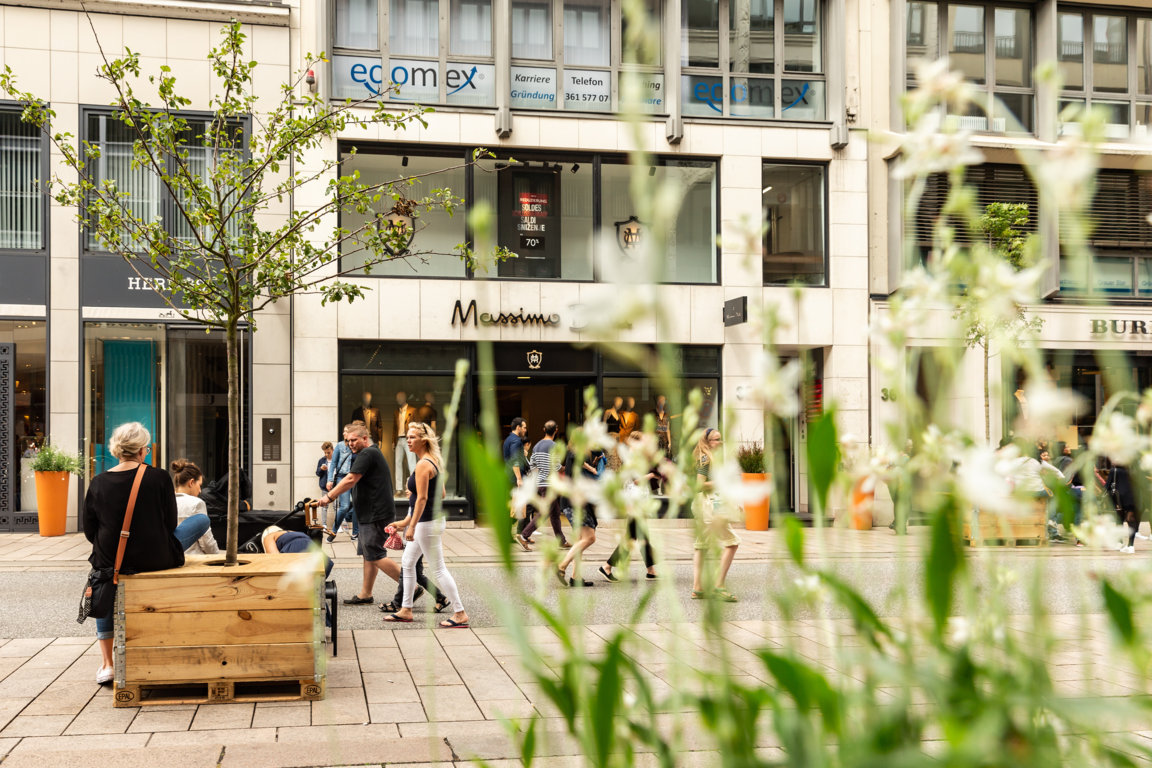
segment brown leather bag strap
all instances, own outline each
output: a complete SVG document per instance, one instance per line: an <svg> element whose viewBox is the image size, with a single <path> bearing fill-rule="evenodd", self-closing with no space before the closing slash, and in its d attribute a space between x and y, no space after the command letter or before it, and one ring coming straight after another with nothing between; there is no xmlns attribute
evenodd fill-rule
<svg viewBox="0 0 1152 768"><path fill-rule="evenodd" d="M113 584L118 584L118 576L122 563L128 539L130 535L130 528L140 486L147 466L141 463L138 468L133 484L127 506L114 565Z"/></svg>

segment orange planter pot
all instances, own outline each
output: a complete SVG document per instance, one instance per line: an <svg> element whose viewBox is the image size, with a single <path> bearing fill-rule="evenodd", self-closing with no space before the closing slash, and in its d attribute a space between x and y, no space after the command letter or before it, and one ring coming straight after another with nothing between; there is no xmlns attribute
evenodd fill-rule
<svg viewBox="0 0 1152 768"><path fill-rule="evenodd" d="M764 531L769 530L770 494L765 493L760 500L744 504L745 518L745 526L747 530ZM762 473L744 473L742 476L745 483L756 483L763 484L767 482L769 475Z"/></svg>
<svg viewBox="0 0 1152 768"><path fill-rule="evenodd" d="M870 530L873 526L873 513L875 488L873 482L869 482L867 478L860 478L853 486L851 496L851 525L854 530Z"/></svg>
<svg viewBox="0 0 1152 768"><path fill-rule="evenodd" d="M54 472L37 471L35 475L39 531L41 536L57 536L64 535L66 531L66 517L70 484L70 473L62 471Z"/></svg>

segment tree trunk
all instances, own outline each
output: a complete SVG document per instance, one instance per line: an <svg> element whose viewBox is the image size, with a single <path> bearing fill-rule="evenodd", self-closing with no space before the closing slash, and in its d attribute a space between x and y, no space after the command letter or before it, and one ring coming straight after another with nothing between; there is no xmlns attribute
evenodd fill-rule
<svg viewBox="0 0 1152 768"><path fill-rule="evenodd" d="M989 343L986 338L983 345L983 382L984 404L985 440L988 444L990 440L990 397L989 374Z"/></svg>
<svg viewBox="0 0 1152 768"><path fill-rule="evenodd" d="M240 387L237 320L231 318L226 327L228 435L228 472L226 566L237 565L240 474L239 450L240 446Z"/></svg>

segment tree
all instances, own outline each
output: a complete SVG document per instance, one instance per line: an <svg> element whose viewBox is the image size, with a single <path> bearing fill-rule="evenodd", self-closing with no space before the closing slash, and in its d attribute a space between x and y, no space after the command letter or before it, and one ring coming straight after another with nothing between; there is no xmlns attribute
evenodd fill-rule
<svg viewBox="0 0 1152 768"><path fill-rule="evenodd" d="M1017 302L1012 303L1013 311L1007 315L989 314L983 300L975 299L970 294L960 298L955 315L963 324L965 344L969 349L979 347L983 352L984 441L990 440L990 384L989 375L990 345L993 340L1018 344L1037 334L1042 326L1042 318L1028 316L1024 305ZM1022 203L992 203L987 205L977 224L978 231L985 236L994 258L1002 261L1018 272L1032 266L1032 238L1017 228L1026 226L1029 218L1029 206ZM979 268L981 254L974 247L973 264Z"/></svg>
<svg viewBox="0 0 1152 768"><path fill-rule="evenodd" d="M207 116L193 123L180 113L193 105L180 92L168 66L145 77L160 102L155 107L137 93L143 85L140 56L129 50L114 60L105 55L96 75L115 89L114 117L132 138L131 169L151 173L174 205L176 223L157 221L136 207L113 178L100 178L98 164L103 148L50 130L55 113L32 93L20 91L9 66L0 75L0 91L24 104L23 119L44 131L61 154L63 167L75 174L75 181L56 176L49 182L55 201L76 208L79 222L109 252L124 258L140 276L162 277L168 291L155 290L180 316L223 330L227 345L228 417L228 524L226 564L237 562L239 493L240 409L238 337L242 325L254 329L258 312L281 299L305 293L320 294L323 302L360 299L364 288L342 278L385 261L420 257L429 253L409 249L420 213L439 208L451 213L462 202L447 189L434 189L416 200L406 195L420 177L412 176L377 184L365 184L357 173L339 175L339 159L327 160L307 170L306 155L353 127L379 123L396 131L422 119L426 110L416 106L400 111L369 99L332 104L302 87L306 74L326 58L309 56L310 63L281 88L275 103L262 103L252 89L257 62L245 59L243 26L235 20L222 28L220 45L208 54L216 84ZM324 203L280 216L274 210L305 186L325 184ZM355 228L331 227L327 218L345 210L368 217L366 223ZM344 244L353 244L367 255L363 262L346 268L338 260ZM471 263L475 254L463 243L453 253ZM475 150L471 162L487 152ZM499 248L493 258L509 256Z"/></svg>

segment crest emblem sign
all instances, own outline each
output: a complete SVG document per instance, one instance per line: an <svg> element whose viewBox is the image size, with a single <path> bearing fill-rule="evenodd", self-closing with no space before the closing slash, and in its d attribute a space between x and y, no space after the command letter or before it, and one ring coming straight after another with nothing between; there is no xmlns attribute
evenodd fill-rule
<svg viewBox="0 0 1152 768"><path fill-rule="evenodd" d="M538 370L541 368L542 360L542 353L537 350L532 350L527 353L527 361L529 369L534 370Z"/></svg>
<svg viewBox="0 0 1152 768"><path fill-rule="evenodd" d="M406 213L394 207L390 212L377 216L377 226L381 234L387 238L383 245L386 252L393 257L399 257L408 252L415 233L415 216Z"/></svg>
<svg viewBox="0 0 1152 768"><path fill-rule="evenodd" d="M644 225L634 216L630 216L626 221L615 222L617 237L617 243L622 252L628 256L638 252L643 241Z"/></svg>

